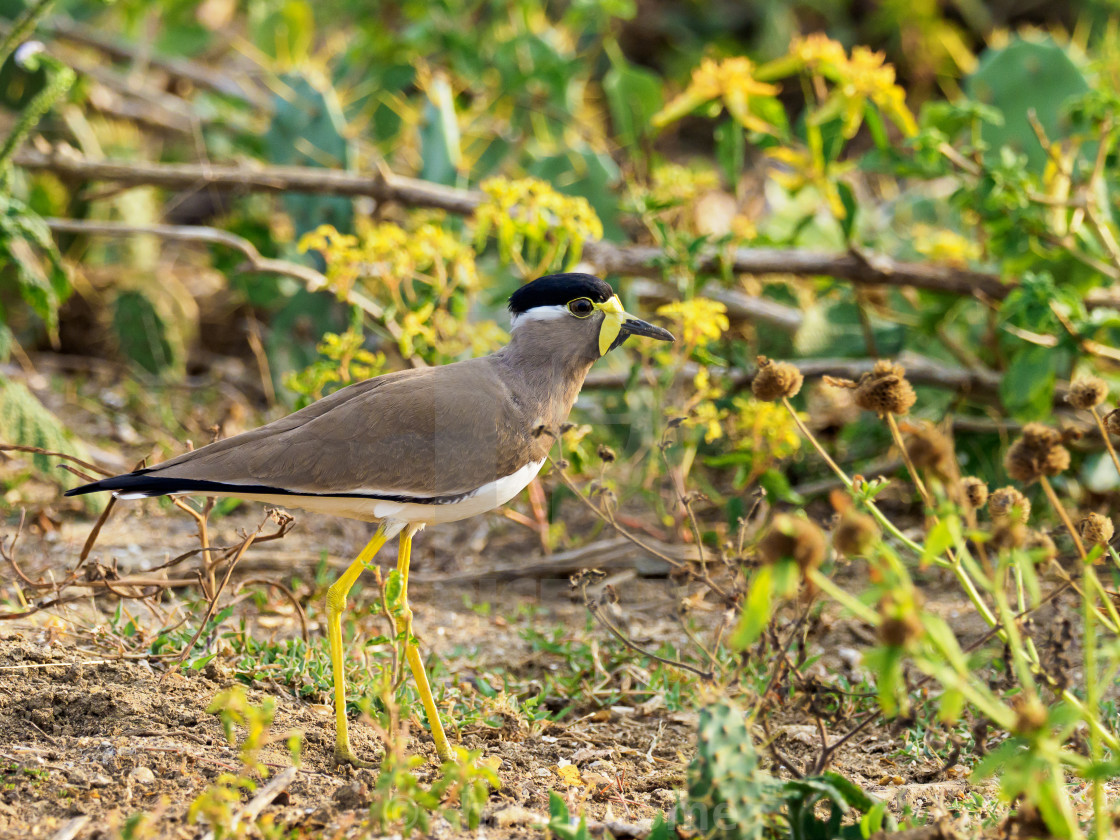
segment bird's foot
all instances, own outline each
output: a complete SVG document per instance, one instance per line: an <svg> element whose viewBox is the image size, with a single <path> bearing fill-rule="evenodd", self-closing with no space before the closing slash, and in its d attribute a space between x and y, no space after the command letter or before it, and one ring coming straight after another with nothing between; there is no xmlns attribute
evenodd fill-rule
<svg viewBox="0 0 1120 840"><path fill-rule="evenodd" d="M349 765L359 769L373 769L379 766L374 762L366 761L357 757L352 750L349 745L336 744L333 755L334 764L341 766Z"/></svg>

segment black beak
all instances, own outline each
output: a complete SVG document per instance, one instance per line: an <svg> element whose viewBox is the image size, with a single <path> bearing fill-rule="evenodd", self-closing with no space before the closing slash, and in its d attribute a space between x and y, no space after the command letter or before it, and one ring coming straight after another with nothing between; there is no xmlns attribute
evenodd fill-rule
<svg viewBox="0 0 1120 840"><path fill-rule="evenodd" d="M631 335L641 336L663 341L673 342L676 338L666 330L639 319L627 316L627 320L623 321L618 335L610 346L610 350L617 348Z"/></svg>

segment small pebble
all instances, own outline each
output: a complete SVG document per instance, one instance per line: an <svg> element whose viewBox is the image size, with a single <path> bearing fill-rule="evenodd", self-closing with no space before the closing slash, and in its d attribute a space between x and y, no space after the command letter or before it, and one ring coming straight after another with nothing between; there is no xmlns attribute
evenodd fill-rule
<svg viewBox="0 0 1120 840"><path fill-rule="evenodd" d="M143 766L139 766L132 769L129 775L134 782L145 785L154 784L156 780L154 773L150 768Z"/></svg>

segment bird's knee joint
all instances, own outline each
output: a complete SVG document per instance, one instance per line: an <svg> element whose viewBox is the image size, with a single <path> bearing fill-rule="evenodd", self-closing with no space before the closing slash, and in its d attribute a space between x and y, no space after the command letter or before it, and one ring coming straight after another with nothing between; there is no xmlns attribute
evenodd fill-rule
<svg viewBox="0 0 1120 840"><path fill-rule="evenodd" d="M328 588L327 593L327 603L328 613L333 614L339 614L345 610L346 602L346 592L340 588L336 584Z"/></svg>

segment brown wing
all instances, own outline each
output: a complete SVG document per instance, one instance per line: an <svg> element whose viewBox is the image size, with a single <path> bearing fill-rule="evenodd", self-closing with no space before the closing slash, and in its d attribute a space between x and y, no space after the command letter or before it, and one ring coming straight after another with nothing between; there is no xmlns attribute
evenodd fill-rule
<svg viewBox="0 0 1120 840"><path fill-rule="evenodd" d="M464 493L514 472L534 458L533 421L486 357L440 367L389 374L348 387L300 411L265 426L178 457L155 467L149 475L214 482L261 485L299 493L342 493L359 492L424 496L448 496Z"/></svg>

